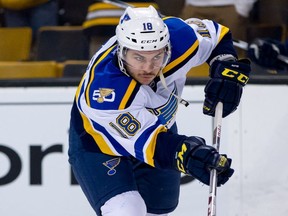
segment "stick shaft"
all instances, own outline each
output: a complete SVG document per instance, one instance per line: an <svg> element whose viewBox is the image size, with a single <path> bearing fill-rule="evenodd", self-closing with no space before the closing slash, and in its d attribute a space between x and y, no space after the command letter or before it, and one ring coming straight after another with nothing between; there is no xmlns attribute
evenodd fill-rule
<svg viewBox="0 0 288 216"><path fill-rule="evenodd" d="M218 102L218 103L215 110L215 115L213 123L213 145L212 145L218 152L220 147L221 130L222 120L223 106L222 102ZM217 173L215 169L212 169L210 173L210 181L209 190L208 209L208 216L216 216L216 200L217 180Z"/></svg>
<svg viewBox="0 0 288 216"><path fill-rule="evenodd" d="M126 9L128 7L134 8L135 6L131 4L124 2L120 0L102 0L102 2L116 6L120 7L118 8ZM164 15L159 12L161 11L158 11L160 17L164 17Z"/></svg>
<svg viewBox="0 0 288 216"><path fill-rule="evenodd" d="M122 1L118 0L102 0L102 2L109 4L111 4L119 7L125 9L130 6L130 7L134 7L134 6Z"/></svg>

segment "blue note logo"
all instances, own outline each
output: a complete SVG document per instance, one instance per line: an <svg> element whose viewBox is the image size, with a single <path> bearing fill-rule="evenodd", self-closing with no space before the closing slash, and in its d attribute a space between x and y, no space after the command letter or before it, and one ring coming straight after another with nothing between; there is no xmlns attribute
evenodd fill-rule
<svg viewBox="0 0 288 216"><path fill-rule="evenodd" d="M114 175L115 173L116 175L116 169L115 169L119 164L121 159L118 157L113 159L112 159L105 162L102 164L105 166L109 169L107 173L110 176Z"/></svg>

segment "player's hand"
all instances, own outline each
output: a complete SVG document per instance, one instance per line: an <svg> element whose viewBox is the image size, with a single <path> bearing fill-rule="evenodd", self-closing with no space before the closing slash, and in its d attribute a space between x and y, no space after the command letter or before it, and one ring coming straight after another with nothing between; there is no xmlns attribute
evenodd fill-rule
<svg viewBox="0 0 288 216"><path fill-rule="evenodd" d="M199 137L190 137L184 141L177 149L176 156L176 166L178 170L184 173L189 174L203 183L209 186L210 180L210 173L211 169L216 169L217 173L217 186L220 186L226 183L233 174L234 170L230 167L232 160L225 155L219 154L216 149L211 146L208 146L205 144L205 140Z"/></svg>
<svg viewBox="0 0 288 216"><path fill-rule="evenodd" d="M211 78L206 85L205 90L205 98L203 106L203 113L207 115L214 116L217 103L220 101L223 103L223 117L225 117L237 109L238 104L239 105L242 94L242 89L248 81L250 72L251 71L250 62L248 59L244 59L236 61L222 61L216 60L210 68L210 76Z"/></svg>
<svg viewBox="0 0 288 216"><path fill-rule="evenodd" d="M285 49L285 45L278 41L270 39L255 39L249 46L247 53L248 56L252 61L261 66L273 69L282 69L286 66L279 60L278 59L278 55L287 55L288 51Z"/></svg>

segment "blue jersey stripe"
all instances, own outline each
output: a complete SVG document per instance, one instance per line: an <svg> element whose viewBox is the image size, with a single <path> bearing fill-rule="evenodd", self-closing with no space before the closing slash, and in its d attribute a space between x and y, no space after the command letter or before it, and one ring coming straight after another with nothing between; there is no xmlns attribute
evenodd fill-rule
<svg viewBox="0 0 288 216"><path fill-rule="evenodd" d="M145 161L143 149L147 141L147 137L148 137L155 131L157 127L161 124L160 121L157 121L157 123L146 129L137 140L134 147L135 149L135 154L136 158L141 159L139 160Z"/></svg>

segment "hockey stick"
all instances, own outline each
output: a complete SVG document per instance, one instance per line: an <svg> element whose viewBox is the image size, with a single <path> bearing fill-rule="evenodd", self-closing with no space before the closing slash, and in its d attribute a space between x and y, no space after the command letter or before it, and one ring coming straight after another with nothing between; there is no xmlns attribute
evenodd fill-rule
<svg viewBox="0 0 288 216"><path fill-rule="evenodd" d="M222 102L218 102L218 103L215 110L215 115L213 123L213 142L212 146L218 151L219 151L220 143L221 130L222 118L223 108L223 104ZM209 190L208 209L208 216L216 216L216 200L217 180L217 173L215 169L212 169L210 173L210 181Z"/></svg>
<svg viewBox="0 0 288 216"><path fill-rule="evenodd" d="M126 9L128 7L134 8L135 6L132 5L127 3L120 0L102 0L102 2L116 6L121 7L119 8ZM159 12L161 11L158 11L159 15L162 17L164 17L164 15Z"/></svg>
<svg viewBox="0 0 288 216"><path fill-rule="evenodd" d="M239 40L233 39L233 44L234 46L242 49L247 51L248 50L248 46L249 46L247 42ZM280 55L277 56L278 60L279 60L287 64L288 64L288 57L283 55L278 54Z"/></svg>
<svg viewBox="0 0 288 216"><path fill-rule="evenodd" d="M125 9L128 7L135 7L132 5L119 0L102 0L102 2L109 4L111 4L119 7Z"/></svg>

